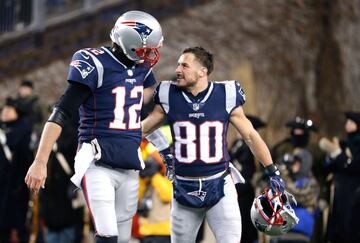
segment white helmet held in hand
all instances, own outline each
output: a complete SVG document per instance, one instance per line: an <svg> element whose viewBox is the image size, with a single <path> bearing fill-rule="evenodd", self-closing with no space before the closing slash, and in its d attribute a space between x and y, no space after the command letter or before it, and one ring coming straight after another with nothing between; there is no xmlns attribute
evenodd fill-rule
<svg viewBox="0 0 360 243"><path fill-rule="evenodd" d="M285 191L283 194L278 193L273 196L271 189L266 189L264 192L255 198L251 210L251 219L254 226L260 231L266 233L264 234L275 236L284 234L291 230L298 222L299 220L296 215L290 204L290 201L296 205L296 201L294 197L289 193Z"/></svg>
<svg viewBox="0 0 360 243"><path fill-rule="evenodd" d="M162 29L158 21L150 14L140 11L128 11L119 17L116 22L115 25L111 31L110 36L111 40L118 45L130 60L140 62L148 62L152 66L156 64L160 57L159 51L158 50L162 45L163 40Z"/></svg>

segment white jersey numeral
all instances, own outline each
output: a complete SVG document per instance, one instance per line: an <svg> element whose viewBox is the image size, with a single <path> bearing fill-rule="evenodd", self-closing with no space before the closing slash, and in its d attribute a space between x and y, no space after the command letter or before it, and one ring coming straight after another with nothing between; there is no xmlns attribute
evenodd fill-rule
<svg viewBox="0 0 360 243"><path fill-rule="evenodd" d="M189 121L181 121L173 124L174 136L175 156L178 161L184 163L191 163L196 160L201 160L207 163L215 163L220 161L223 157L224 140L223 135L224 126L220 121L208 121L201 124L197 126Z"/></svg>
<svg viewBox="0 0 360 243"><path fill-rule="evenodd" d="M112 90L112 93L115 94L115 99L114 120L110 123L109 127L113 129L139 129L141 128L139 111L141 111L143 98L143 86L135 86L130 92L130 99L139 99L139 101L131 105L128 109L128 123L125 119L126 95L126 88L123 86L118 86Z"/></svg>

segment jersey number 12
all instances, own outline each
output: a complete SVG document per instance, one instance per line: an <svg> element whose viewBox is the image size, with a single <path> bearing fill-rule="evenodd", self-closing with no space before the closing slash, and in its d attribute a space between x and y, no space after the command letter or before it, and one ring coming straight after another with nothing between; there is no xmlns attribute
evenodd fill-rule
<svg viewBox="0 0 360 243"><path fill-rule="evenodd" d="M130 99L134 99L139 100L128 107L127 112L125 108L127 107L126 102L127 101L126 96L126 87L122 86L118 86L112 90L112 93L115 94L115 99L114 120L110 124L110 128L115 129L119 129L123 130L128 129L141 129L140 118L140 112L142 107L143 95L143 86L134 86L130 92ZM128 114L128 119L125 119L125 112L129 113Z"/></svg>

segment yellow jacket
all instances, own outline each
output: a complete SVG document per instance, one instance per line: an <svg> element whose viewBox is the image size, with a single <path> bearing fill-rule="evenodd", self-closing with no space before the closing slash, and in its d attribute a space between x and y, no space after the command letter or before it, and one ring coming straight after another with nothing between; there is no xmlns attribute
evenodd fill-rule
<svg viewBox="0 0 360 243"><path fill-rule="evenodd" d="M150 180L148 179L140 178L140 185L139 198L141 199L146 194L151 196L152 202L152 208L150 209L148 217L140 217L139 221L140 223L140 233L145 236L154 235L170 235L170 205L172 198L172 184L165 176L160 173L156 173Z"/></svg>
<svg viewBox="0 0 360 243"><path fill-rule="evenodd" d="M150 197L152 201L152 206L147 217L139 217L139 222L140 226L139 230L141 234L145 236L156 235L170 235L170 206L173 194L172 191L172 183L163 174L165 171L165 167L161 158L155 147L150 143L143 139L141 146L142 157L144 161L150 156L151 156L162 165L162 171L157 173L149 179L145 178L140 178L139 197L141 201L145 194L147 198Z"/></svg>

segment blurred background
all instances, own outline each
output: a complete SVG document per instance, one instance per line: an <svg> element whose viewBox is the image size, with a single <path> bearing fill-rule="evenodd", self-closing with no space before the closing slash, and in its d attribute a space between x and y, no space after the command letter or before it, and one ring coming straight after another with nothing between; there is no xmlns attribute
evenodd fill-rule
<svg viewBox="0 0 360 243"><path fill-rule="evenodd" d="M247 100L244 107L246 114L251 114L266 122L266 128L259 131L270 148L274 148L286 140L293 126L288 123L298 117L306 118L300 124L306 123L305 130L315 124L309 144L314 160L313 169L321 186L330 181L322 171L322 161L325 155L318 147L318 142L321 137L344 136L345 111L360 111L360 0L185 0L101 0L0 0L0 107L11 103L6 97L19 95L19 87L23 85L32 89L42 107L43 117L33 122L38 125L32 135L38 138L43 122L47 117L47 108L56 102L67 84L66 80L68 67L73 53L82 48L110 45L109 33L119 15L129 10L143 10L158 18L162 26L164 35L164 46L160 49L161 57L159 62L154 68L157 81L173 78L178 57L183 49L190 46L203 46L215 55L215 68L210 80L239 80L245 91ZM229 150L240 137L230 128L229 135ZM329 201L330 188L324 186L325 201ZM319 235L313 242L322 242L325 229ZM317 227L326 229L326 219ZM37 201L31 201L31 207ZM30 147L36 149L36 144Z"/></svg>

